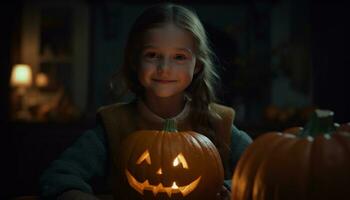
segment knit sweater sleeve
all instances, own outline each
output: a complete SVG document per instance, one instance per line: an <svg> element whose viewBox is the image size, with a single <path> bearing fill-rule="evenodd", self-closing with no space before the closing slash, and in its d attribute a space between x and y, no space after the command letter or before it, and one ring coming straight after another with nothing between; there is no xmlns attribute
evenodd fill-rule
<svg viewBox="0 0 350 200"><path fill-rule="evenodd" d="M72 189L77 189L89 193L93 192L91 187L88 181L94 176L104 176L106 172L106 163L107 157L106 144L106 140L103 129L102 127L98 126L95 129L86 131L69 147L62 153L58 159L54 160L51 164L43 173L40 178L40 195L42 199L54 199L63 192Z"/></svg>
<svg viewBox="0 0 350 200"><path fill-rule="evenodd" d="M228 177L232 177L236 166L238 161L245 150L252 142L252 138L245 132L241 130L240 130L235 126L233 125L231 129L231 137L230 154L230 158L229 156L230 162L229 161L231 170L228 170L232 173L228 175ZM225 184L230 190L231 186L231 180L225 180Z"/></svg>

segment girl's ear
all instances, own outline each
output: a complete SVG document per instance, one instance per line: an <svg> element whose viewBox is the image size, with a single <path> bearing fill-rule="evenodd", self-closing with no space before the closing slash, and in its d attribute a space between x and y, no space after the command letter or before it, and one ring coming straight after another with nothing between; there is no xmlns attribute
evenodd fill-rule
<svg viewBox="0 0 350 200"><path fill-rule="evenodd" d="M202 70L203 66L203 64L199 62L198 61L197 59L194 70L194 74L196 74Z"/></svg>

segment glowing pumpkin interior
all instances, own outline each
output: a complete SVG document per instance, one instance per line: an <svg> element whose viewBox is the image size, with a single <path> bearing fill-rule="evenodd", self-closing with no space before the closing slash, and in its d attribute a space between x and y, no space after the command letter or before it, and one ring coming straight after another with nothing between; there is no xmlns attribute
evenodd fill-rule
<svg viewBox="0 0 350 200"><path fill-rule="evenodd" d="M128 169L125 169L125 174L127 178L129 185L142 195L145 190L151 191L155 196L161 192L166 193L170 197L176 193L180 193L184 196L186 196L194 190L197 186L201 179L201 176L199 176L188 184L180 186L174 180L171 186L164 186L161 182L157 185L150 184L148 180L141 182L136 179L130 172ZM183 154L179 153L172 161L172 167L180 167L184 169L189 169L187 162ZM152 165L152 162L150 154L148 150L145 150L140 156L137 160L135 164L138 165L146 164L147 165ZM159 176L163 175L163 171L161 167L155 172Z"/></svg>

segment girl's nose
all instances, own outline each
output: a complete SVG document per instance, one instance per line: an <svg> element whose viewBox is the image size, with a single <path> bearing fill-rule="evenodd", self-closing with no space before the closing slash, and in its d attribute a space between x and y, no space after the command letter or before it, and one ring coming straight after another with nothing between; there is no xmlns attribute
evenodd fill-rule
<svg viewBox="0 0 350 200"><path fill-rule="evenodd" d="M162 71L167 69L168 67L169 69L170 64L169 60L166 58L161 58L159 63L157 67L158 71Z"/></svg>

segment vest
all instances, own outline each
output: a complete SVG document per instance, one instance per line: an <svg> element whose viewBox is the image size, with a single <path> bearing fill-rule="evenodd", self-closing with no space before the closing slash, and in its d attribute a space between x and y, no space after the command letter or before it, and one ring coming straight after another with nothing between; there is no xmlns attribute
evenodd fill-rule
<svg viewBox="0 0 350 200"><path fill-rule="evenodd" d="M129 103L118 103L105 106L100 108L97 115L100 120L101 120L107 136L107 141L110 159L110 177L109 175L112 191L115 199L130 199L125 192L125 187L121 181L121 176L125 175L119 168L118 154L122 140L132 133L139 130L162 130L164 124L152 121L141 115L140 114L137 100ZM233 123L235 111L232 108L217 104L211 104L209 107L214 116L210 119L211 128L215 130L216 138L220 138L221 142L213 142L216 146L220 154L226 174L230 170L228 166L231 140L231 128ZM182 131L193 130L188 116L183 120L177 122L177 127L178 131ZM118 191L114 188L120 188ZM226 179L232 177L224 177Z"/></svg>

